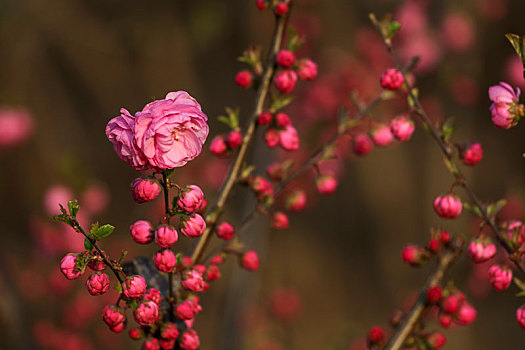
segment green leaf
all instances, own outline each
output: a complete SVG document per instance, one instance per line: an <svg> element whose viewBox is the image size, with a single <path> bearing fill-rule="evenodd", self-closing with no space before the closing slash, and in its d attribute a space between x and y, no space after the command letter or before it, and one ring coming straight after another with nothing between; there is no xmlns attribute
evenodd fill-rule
<svg viewBox="0 0 525 350"><path fill-rule="evenodd" d="M459 172L456 163L452 160L448 159L447 157L443 157L443 161L445 165L452 175L457 176L459 175Z"/></svg>
<svg viewBox="0 0 525 350"><path fill-rule="evenodd" d="M522 281L516 277L514 277L513 280L517 287L521 289L523 291L525 291L525 282Z"/></svg>
<svg viewBox="0 0 525 350"><path fill-rule="evenodd" d="M522 62L523 68L523 75L525 79L525 36L509 33L508 32L505 36L509 41L512 45L519 57Z"/></svg>
<svg viewBox="0 0 525 350"><path fill-rule="evenodd" d="M109 236L113 231L115 227L111 225L107 224L97 228L93 232L93 228L91 233L96 240L100 240L102 238Z"/></svg>
<svg viewBox="0 0 525 350"><path fill-rule="evenodd" d="M121 253L119 260L119 265L122 265L123 262L128 253L128 251L124 250L122 250Z"/></svg>
<svg viewBox="0 0 525 350"><path fill-rule="evenodd" d="M479 207L470 203L466 202L464 202L463 205L465 209L478 216L482 217L482 213Z"/></svg>
<svg viewBox="0 0 525 350"><path fill-rule="evenodd" d="M415 102L413 98L412 99L412 95L417 99L418 97L419 90L416 88L412 88L412 94L413 95L409 94L407 96L407 102L410 107L411 108L415 108Z"/></svg>
<svg viewBox="0 0 525 350"><path fill-rule="evenodd" d="M79 210L78 200L70 200L68 203L68 207L70 216L75 217L76 217L77 214Z"/></svg>
<svg viewBox="0 0 525 350"><path fill-rule="evenodd" d="M386 26L386 37L387 39L391 39L395 34L397 31L401 29L401 27L400 23L394 20L395 21L390 21Z"/></svg>
<svg viewBox="0 0 525 350"><path fill-rule="evenodd" d="M139 302L136 300L128 300L130 299L126 300L126 304L131 308L134 310L139 306Z"/></svg>
<svg viewBox="0 0 525 350"><path fill-rule="evenodd" d="M271 96L271 103L270 110L273 114L274 113L281 109L285 107L293 101L294 97L295 96L287 95L276 95L276 94L272 92L270 98Z"/></svg>
<svg viewBox="0 0 525 350"><path fill-rule="evenodd" d="M500 200L487 206L487 208L486 208L488 216L494 216L505 206L506 202L505 198Z"/></svg>
<svg viewBox="0 0 525 350"><path fill-rule="evenodd" d="M90 240L87 238L85 238L84 241L84 247L87 251L91 251L94 247Z"/></svg>
<svg viewBox="0 0 525 350"><path fill-rule="evenodd" d="M53 219L60 222L70 225L71 225L71 222L69 216L64 214L59 214L61 215L57 215L53 216Z"/></svg>
<svg viewBox="0 0 525 350"><path fill-rule="evenodd" d="M521 291L519 292L514 296L520 297L525 296L525 291Z"/></svg>
<svg viewBox="0 0 525 350"><path fill-rule="evenodd" d="M220 116L217 118L219 122L221 122L225 124L229 127L231 128L230 119L228 117L224 116Z"/></svg>
<svg viewBox="0 0 525 350"><path fill-rule="evenodd" d="M389 42L394 35L401 27L400 23L392 19L392 15L388 14L384 16L379 20L376 18L375 14L371 13L369 17L371 21L378 29L385 40L385 41Z"/></svg>
<svg viewBox="0 0 525 350"><path fill-rule="evenodd" d="M255 166L251 165L249 165L249 166L245 164L242 169L240 179L245 179L255 170Z"/></svg>
<svg viewBox="0 0 525 350"><path fill-rule="evenodd" d="M289 26L289 33L287 43L285 48L290 51L295 51L301 47L304 44L305 40L304 38L299 36L295 30L293 26Z"/></svg>
<svg viewBox="0 0 525 350"><path fill-rule="evenodd" d="M445 122L443 124L441 128L442 136L444 141L447 142L449 141L453 133L458 129L457 125L453 123L454 118L447 118Z"/></svg>
<svg viewBox="0 0 525 350"><path fill-rule="evenodd" d="M119 283L112 285L112 288L118 292L120 295L122 292L122 285Z"/></svg>

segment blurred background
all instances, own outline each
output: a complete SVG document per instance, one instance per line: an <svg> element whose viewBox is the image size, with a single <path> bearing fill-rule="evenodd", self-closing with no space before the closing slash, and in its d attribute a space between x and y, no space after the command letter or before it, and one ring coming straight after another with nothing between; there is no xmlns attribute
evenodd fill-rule
<svg viewBox="0 0 525 350"><path fill-rule="evenodd" d="M132 242L128 228L138 218L157 220L163 203L134 204L128 186L138 173L118 159L105 135L105 125L123 107L134 113L150 101L164 97L169 91L186 90L200 102L210 119L210 136L228 131L215 120L227 106L241 108L241 125L252 109L255 92L240 89L233 83L236 72L246 67L235 60L248 45L259 45L267 51L274 19L269 10L261 14L250 0L212 1L154 0L150 1L56 0L0 0L0 165L0 255L0 349L138 349L141 345L109 331L99 318L103 306L114 301L116 292L98 298L90 297L81 281L66 281L59 272L59 261L65 253L81 249L82 242L74 233L50 220L60 201L78 197L84 224L98 220L118 227L102 247L114 257L127 248L130 257L155 254L154 246L139 247ZM316 196L312 173L304 174L295 185L308 191L307 210L291 214L289 230L270 231L266 217L257 219L244 234L247 247L261 254L261 271L252 273L240 269L232 258L221 268L222 276L202 298L203 311L195 321L203 349L363 349L368 329L375 324L386 327L392 310L409 306L431 268L413 269L402 262L399 254L407 242L426 244L431 227L440 227L468 237L476 232L476 224L468 213L450 223L438 218L431 205L435 196L449 190L452 179L442 163L439 149L418 125L412 140L382 149L375 149L363 159L347 154L325 167L339 177L339 190L329 198ZM393 13L403 26L394 44L405 61L420 54L416 77L424 107L435 122L452 116L460 127L454 139L481 141L485 151L482 163L466 171L481 199L510 199L503 213L509 219L524 218L524 126L505 131L492 126L487 89L502 80L524 88L521 64L503 34L524 32L525 3L521 0L409 1L379 0L295 0L291 24L308 40L298 55L310 57L319 64L319 75L314 82L297 86L297 98L287 109L301 133L301 149L295 156L266 150L260 134L250 157L262 175L267 162L285 157L303 159L335 129L337 107L348 104L348 94L355 89L362 100L370 101L380 92L379 75L393 64L368 20L368 13ZM487 266L474 266L463 257L451 273L457 287L464 291L479 313L474 325L447 330L448 349L523 349L525 333L515 321L515 310L523 301L514 297L516 289L495 293L485 279ZM195 183L204 188L209 201L213 201L231 160L213 158L207 148L201 157L175 172L171 179L182 185ZM225 217L237 226L254 202L250 191L238 190ZM395 100L371 113L373 120L387 120L406 109L403 102ZM430 330L440 328L437 322L427 324ZM187 241L179 243L183 252L189 245Z"/></svg>

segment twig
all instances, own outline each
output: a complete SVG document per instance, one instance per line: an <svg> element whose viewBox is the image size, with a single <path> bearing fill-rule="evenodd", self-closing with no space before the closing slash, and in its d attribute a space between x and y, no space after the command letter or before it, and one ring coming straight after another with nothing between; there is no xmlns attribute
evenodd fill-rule
<svg viewBox="0 0 525 350"><path fill-rule="evenodd" d="M220 192L217 200L215 204L211 209L206 217L207 227L197 244L192 255L192 263L195 264L199 262L206 247L217 222L224 209L225 204L230 195L234 185L238 180L245 159L256 129L257 123L257 117L262 111L275 71L275 58L282 45L282 43L289 16L291 11L288 11L286 15L277 17L270 50L268 56L266 66L262 75L255 102L255 106L250 118L248 126L238 153L231 167L227 178Z"/></svg>
<svg viewBox="0 0 525 350"><path fill-rule="evenodd" d="M164 194L165 210L165 220L166 224L169 224L171 215L171 212L169 200L169 180L167 174L164 169L162 172L162 179L161 183L163 190ZM174 297L173 284L173 276L174 272L173 271L168 274L169 291L168 289L169 311L169 317L172 318L173 312L173 305L175 301Z"/></svg>
<svg viewBox="0 0 525 350"><path fill-rule="evenodd" d="M443 284L445 275L461 254L464 246L464 242L463 239L457 238L451 243L449 250L439 258L439 262L435 269L429 277L418 297L416 302L405 316L399 326L398 326L386 345L383 350L397 350L402 348L407 338L412 332L419 321L424 312L434 305L427 303L427 291L429 287Z"/></svg>

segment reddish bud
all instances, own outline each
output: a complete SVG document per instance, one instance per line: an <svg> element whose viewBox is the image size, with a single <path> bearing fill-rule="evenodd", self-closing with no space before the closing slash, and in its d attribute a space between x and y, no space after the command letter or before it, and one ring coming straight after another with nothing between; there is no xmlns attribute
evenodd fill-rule
<svg viewBox="0 0 525 350"><path fill-rule="evenodd" d="M86 284L88 291L92 296L96 296L104 294L109 289L110 285L109 277L104 273L92 274L86 281Z"/></svg>
<svg viewBox="0 0 525 350"><path fill-rule="evenodd" d="M469 245L467 252L471 259L476 263L481 263L486 261L492 258L496 253L497 249L495 245L489 237L482 236L472 241Z"/></svg>
<svg viewBox="0 0 525 350"><path fill-rule="evenodd" d="M356 155L361 156L368 154L372 149L373 147L373 143L371 138L366 134L359 134L354 137L353 142L353 151Z"/></svg>
<svg viewBox="0 0 525 350"><path fill-rule="evenodd" d="M393 142L394 137L391 131L390 127L384 124L380 124L372 129L371 134L373 142L378 146L384 147L389 145Z"/></svg>
<svg viewBox="0 0 525 350"><path fill-rule="evenodd" d="M447 339L446 338L444 334L440 332L436 332L427 336L426 340L428 344L432 350L442 348L445 344Z"/></svg>
<svg viewBox="0 0 525 350"><path fill-rule="evenodd" d="M477 312L473 306L466 302L463 302L459 310L458 314L456 318L456 322L461 325L467 325L471 324L475 320L477 316Z"/></svg>
<svg viewBox="0 0 525 350"><path fill-rule="evenodd" d="M84 270L85 269L79 270L78 271L76 263L77 255L77 254L69 253L61 260L60 268L65 277L70 280L75 279L79 277L83 274Z"/></svg>
<svg viewBox="0 0 525 350"><path fill-rule="evenodd" d="M281 93L287 94L292 93L294 89L297 81L297 74L292 70L284 70L277 73L274 79L275 84L278 89Z"/></svg>
<svg viewBox="0 0 525 350"><path fill-rule="evenodd" d="M146 289L146 282L144 277L137 275L127 277L123 285L123 292L125 296L129 299L139 299L143 297L145 293Z"/></svg>
<svg viewBox="0 0 525 350"><path fill-rule="evenodd" d="M257 120L258 124L261 125L266 125L270 123L272 119L272 114L268 112L262 112L258 115Z"/></svg>
<svg viewBox="0 0 525 350"><path fill-rule="evenodd" d="M427 262L429 256L427 250L422 247L414 245L407 245L403 250L401 255L403 260L407 263L412 266L420 266Z"/></svg>
<svg viewBox="0 0 525 350"><path fill-rule="evenodd" d="M368 343L373 345L377 345L383 342L385 338L385 332L382 327L375 326L370 329L370 330L367 337Z"/></svg>
<svg viewBox="0 0 525 350"><path fill-rule="evenodd" d="M403 115L395 118L391 120L390 125L391 131L395 138L401 141L405 141L409 140L414 131L415 127L413 121L409 119L409 117Z"/></svg>
<svg viewBox="0 0 525 350"><path fill-rule="evenodd" d="M205 279L209 281L214 281L220 278L221 276L220 271L216 265L213 265L209 266L204 275Z"/></svg>
<svg viewBox="0 0 525 350"><path fill-rule="evenodd" d="M186 350L196 350L200 347L200 342L199 338L197 334L194 330L190 329L182 334L179 341L181 349Z"/></svg>
<svg viewBox="0 0 525 350"><path fill-rule="evenodd" d="M154 236L151 224L147 221L143 220L139 220L130 226L130 232L134 241L140 244L147 244L153 241Z"/></svg>
<svg viewBox="0 0 525 350"><path fill-rule="evenodd" d="M313 80L316 76L317 76L318 72L317 64L312 61L309 59L304 59L299 61L297 73L298 73L300 79L307 81Z"/></svg>
<svg viewBox="0 0 525 350"><path fill-rule="evenodd" d="M447 245L450 243L451 237L450 233L447 231L445 230L440 232L440 240L442 244Z"/></svg>
<svg viewBox="0 0 525 350"><path fill-rule="evenodd" d="M271 227L277 229L284 229L288 228L289 224L288 216L285 213L281 212L276 212L272 214L272 216Z"/></svg>
<svg viewBox="0 0 525 350"><path fill-rule="evenodd" d="M444 313L443 313L439 315L439 322L443 328L448 328L452 325L453 319L452 315Z"/></svg>
<svg viewBox="0 0 525 350"><path fill-rule="evenodd" d="M145 335L144 331L140 328L136 327L134 327L130 329L129 333L129 337L134 340L139 340L146 336Z"/></svg>
<svg viewBox="0 0 525 350"><path fill-rule="evenodd" d="M428 288L426 295L427 299L427 302L433 304L439 302L442 296L442 289L441 287L436 285L437 286L432 286Z"/></svg>
<svg viewBox="0 0 525 350"><path fill-rule="evenodd" d="M204 193L198 186L194 185L189 185L184 188L180 193L177 202L177 206L184 211L191 213L197 212L202 209L205 205Z"/></svg>
<svg viewBox="0 0 525 350"><path fill-rule="evenodd" d="M381 75L380 82L380 83L383 89L390 90L395 91L393 90L398 90L402 86L404 82L404 78L401 72L400 72L396 69L388 69Z"/></svg>
<svg viewBox="0 0 525 350"><path fill-rule="evenodd" d="M252 250L251 250L244 252L241 257L241 261L240 262L242 267L247 270L254 271L259 269L259 258L256 252Z"/></svg>
<svg viewBox="0 0 525 350"><path fill-rule="evenodd" d="M434 253L438 252L440 247L440 243L438 239L436 238L431 238L429 241L428 246L429 252L430 250L433 254Z"/></svg>
<svg viewBox="0 0 525 350"><path fill-rule="evenodd" d="M194 213L188 216L182 220L182 226L179 231L185 236L189 238L195 238L201 236L204 232L206 228L206 223L202 216Z"/></svg>
<svg viewBox="0 0 525 350"><path fill-rule="evenodd" d="M303 209L306 203L306 193L304 190L298 189L294 189L286 198L286 209L293 211L299 211Z"/></svg>
<svg viewBox="0 0 525 350"><path fill-rule="evenodd" d="M241 145L242 141L242 134L238 131L231 131L228 135L226 141L229 148L233 149Z"/></svg>
<svg viewBox="0 0 525 350"><path fill-rule="evenodd" d="M167 273L172 272L176 264L176 257L174 253L170 250L163 250L158 252L157 252L153 259L153 261L155 265L159 271Z"/></svg>
<svg viewBox="0 0 525 350"><path fill-rule="evenodd" d="M147 289L145 294L144 297L145 302L147 300L152 301L159 305L160 306L162 299L162 298L161 294L159 290L155 288L149 288L150 289Z"/></svg>
<svg viewBox="0 0 525 350"><path fill-rule="evenodd" d="M466 147L464 147L461 152L461 157L463 164L470 166L474 166L475 165L481 161L483 157L483 151L480 143L476 142L468 144Z"/></svg>
<svg viewBox="0 0 525 350"><path fill-rule="evenodd" d="M177 231L174 227L166 225L160 225L155 231L155 241L160 247L165 249L169 248L175 244L178 240L178 235Z"/></svg>
<svg viewBox="0 0 525 350"><path fill-rule="evenodd" d="M274 10L276 14L281 16L287 13L289 9L288 3L282 2L275 6Z"/></svg>
<svg viewBox="0 0 525 350"><path fill-rule="evenodd" d="M252 73L249 71L241 71L239 72L238 72L235 78L235 83L239 86L243 88L247 88L251 86L253 78Z"/></svg>
<svg viewBox="0 0 525 350"><path fill-rule="evenodd" d="M131 184L132 197L135 202L140 203L151 201L157 198L161 190L161 188L157 180L139 177L134 180Z"/></svg>
<svg viewBox="0 0 525 350"><path fill-rule="evenodd" d="M463 204L459 198L453 194L449 193L451 194L447 194L440 196L436 197L435 202L434 200L433 206L436 212L440 217L449 219L456 218L460 216L463 208Z"/></svg>
<svg viewBox="0 0 525 350"><path fill-rule="evenodd" d="M279 51L276 57L276 63L282 67L287 68L292 67L295 62L295 55L292 51L283 49L284 50Z"/></svg>
<svg viewBox="0 0 525 350"><path fill-rule="evenodd" d="M459 310L460 304L460 300L457 295L453 294L452 294L442 299L441 304L441 310L446 313L449 314L454 314Z"/></svg>
<svg viewBox="0 0 525 350"><path fill-rule="evenodd" d="M507 289L510 285L512 281L512 270L507 267L506 266L502 267L498 265L493 265L488 269L488 274L489 280L491 284L496 290L501 291Z"/></svg>
<svg viewBox="0 0 525 350"><path fill-rule="evenodd" d="M266 8L266 1L264 0L256 0L255 2L258 9L262 11L264 11Z"/></svg>
<svg viewBox="0 0 525 350"><path fill-rule="evenodd" d="M210 146L210 150L213 154L217 156L222 157L226 156L228 150L226 142L224 138L224 136L220 135L215 137L212 141Z"/></svg>
<svg viewBox="0 0 525 350"><path fill-rule="evenodd" d="M338 183L337 179L334 176L326 174L328 175L321 175L317 177L315 181L316 183L317 188L319 192L320 193L324 195L330 195L334 193L337 187Z"/></svg>

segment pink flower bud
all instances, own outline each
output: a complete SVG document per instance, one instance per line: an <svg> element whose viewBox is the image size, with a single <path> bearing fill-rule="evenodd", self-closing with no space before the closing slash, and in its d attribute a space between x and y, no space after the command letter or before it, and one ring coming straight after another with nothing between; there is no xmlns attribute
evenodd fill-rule
<svg viewBox="0 0 525 350"><path fill-rule="evenodd" d="M259 201L262 202L273 200L274 193L274 189L272 185L264 178L260 176L253 176L249 178L249 185L256 194Z"/></svg>
<svg viewBox="0 0 525 350"><path fill-rule="evenodd" d="M368 344L373 345L377 345L383 342L385 338L385 333L384 329L378 326L375 326L370 329L367 339Z"/></svg>
<svg viewBox="0 0 525 350"><path fill-rule="evenodd" d="M440 301L442 296L442 288L439 286L435 285L428 288L426 295L428 304L429 303L434 304Z"/></svg>
<svg viewBox="0 0 525 350"><path fill-rule="evenodd" d="M414 131L415 127L413 121L406 116L402 115L391 120L390 125L391 131L395 138L400 141L405 141L409 140Z"/></svg>
<svg viewBox="0 0 525 350"><path fill-rule="evenodd" d="M276 212L272 214L272 216L271 227L277 229L284 229L288 228L289 224L288 216L285 213L281 212Z"/></svg>
<svg viewBox="0 0 525 350"><path fill-rule="evenodd" d="M444 230L440 232L440 240L442 244L447 245L450 243L451 237L450 233L448 231Z"/></svg>
<svg viewBox="0 0 525 350"><path fill-rule="evenodd" d="M266 171L267 174L270 179L274 181L282 181L285 175L286 171L282 165L281 163L272 163L267 166Z"/></svg>
<svg viewBox="0 0 525 350"><path fill-rule="evenodd" d="M157 252L153 259L153 261L155 265L159 271L167 273L171 272L174 268L176 264L176 258L174 253L170 250L162 250L158 252Z"/></svg>
<svg viewBox="0 0 525 350"><path fill-rule="evenodd" d="M429 240L428 247L429 251L433 253L437 253L438 252L440 247L440 243L438 239L436 238L432 238Z"/></svg>
<svg viewBox="0 0 525 350"><path fill-rule="evenodd" d="M235 78L235 83L239 86L243 88L247 88L251 86L253 79L252 73L249 71L244 70L246 71L242 71L238 72Z"/></svg>
<svg viewBox="0 0 525 350"><path fill-rule="evenodd" d="M521 307L516 310L516 318L519 325L524 329L525 329L525 305L522 305Z"/></svg>
<svg viewBox="0 0 525 350"><path fill-rule="evenodd" d="M234 227L230 224L227 222L222 222L222 223L218 225L216 232L217 236L222 239L225 240L230 240L233 238L234 234Z"/></svg>
<svg viewBox="0 0 525 350"><path fill-rule="evenodd" d="M373 142L378 146L384 147L389 145L393 142L394 137L391 131L390 127L384 124L380 124L372 129L371 134Z"/></svg>
<svg viewBox="0 0 525 350"><path fill-rule="evenodd" d="M109 288L110 286L110 282L108 276L104 273L100 273L98 274L94 274L89 277L86 281L86 285L88 289L88 291L92 296L96 296L104 294Z"/></svg>
<svg viewBox="0 0 525 350"><path fill-rule="evenodd" d="M445 314L440 314L438 319L441 326L445 328L449 328L452 324L453 323L453 319L452 315L444 313Z"/></svg>
<svg viewBox="0 0 525 350"><path fill-rule="evenodd" d="M179 271L183 271L190 268L192 265L192 261L191 257L185 256L184 256L180 259L180 263L177 266L177 270Z"/></svg>
<svg viewBox="0 0 525 350"><path fill-rule="evenodd" d="M285 205L287 210L295 211L299 211L303 209L305 207L306 201L306 193L304 190L300 189L295 189L286 197L286 201Z"/></svg>
<svg viewBox="0 0 525 350"><path fill-rule="evenodd" d="M243 268L247 270L254 271L259 269L259 258L256 252L252 250L251 250L244 252L244 253L241 257L241 265Z"/></svg>
<svg viewBox="0 0 525 350"><path fill-rule="evenodd" d="M449 314L454 314L459 310L460 304L460 300L457 295L453 294L452 294L442 299L441 304L441 310L446 313Z"/></svg>
<svg viewBox="0 0 525 350"><path fill-rule="evenodd" d="M159 290L155 288L150 288L148 289L147 289L145 294L144 296L144 300L147 301L147 300L152 301L159 305L160 306L162 299L162 298L161 294Z"/></svg>
<svg viewBox="0 0 525 350"><path fill-rule="evenodd" d="M214 138L213 139L210 146L210 150L213 154L217 156L222 157L226 156L228 150L226 142L223 136L219 135Z"/></svg>
<svg viewBox="0 0 525 350"><path fill-rule="evenodd" d="M202 273L201 273L196 270L191 270L184 273L183 278L181 283L183 287L187 290L195 292L199 292L204 291L205 287L205 282L203 279Z"/></svg>
<svg viewBox="0 0 525 350"><path fill-rule="evenodd" d="M262 112L258 115L257 120L258 124L261 125L266 125L270 123L272 119L272 114L268 112Z"/></svg>
<svg viewBox="0 0 525 350"><path fill-rule="evenodd" d="M84 269L81 270L77 270L76 260L77 258L77 254L69 253L61 260L61 266L60 264L61 271L67 279L71 280L79 277L83 274L84 270Z"/></svg>
<svg viewBox="0 0 525 350"><path fill-rule="evenodd" d="M192 329L190 329L183 333L182 334L179 341L181 349L186 350L196 350L198 349L200 345L200 341L198 336L196 332Z"/></svg>
<svg viewBox="0 0 525 350"><path fill-rule="evenodd" d="M268 146L268 147L272 148L278 145L280 140L280 133L275 129L270 127L264 131L264 139Z"/></svg>
<svg viewBox="0 0 525 350"><path fill-rule="evenodd" d="M320 193L324 195L330 195L334 193L337 187L338 183L337 179L334 176L326 174L327 175L321 175L317 177L315 181L316 183L317 188L319 192Z"/></svg>
<svg viewBox="0 0 525 350"><path fill-rule="evenodd" d="M353 150L356 155L361 156L368 154L371 151L373 147L373 143L370 137L366 134L359 134L354 137L353 142Z"/></svg>
<svg viewBox="0 0 525 350"><path fill-rule="evenodd" d="M276 113L275 120L276 124L281 127L286 127L292 125L292 123L290 117L285 113L280 112L282 113Z"/></svg>
<svg viewBox="0 0 525 350"><path fill-rule="evenodd" d="M459 310L456 320L457 323L461 325L467 325L471 324L475 320L477 316L477 312L474 307L465 301L466 302L463 302Z"/></svg>
<svg viewBox="0 0 525 350"><path fill-rule="evenodd" d="M433 205L436 212L440 217L445 218L455 218L459 217L463 209L463 205L460 199L456 196L452 194L446 194L441 196L436 197Z"/></svg>
<svg viewBox="0 0 525 350"><path fill-rule="evenodd" d="M105 263L100 256L100 255L97 254L92 256L88 264L88 267L95 271L102 271L106 268L106 264ZM103 254L106 254L104 253L106 252L102 251Z"/></svg>
<svg viewBox="0 0 525 350"><path fill-rule="evenodd" d="M175 340L177 339L179 335L179 331L175 324L171 322L167 322L162 325L160 333L162 338L169 340Z"/></svg>
<svg viewBox="0 0 525 350"><path fill-rule="evenodd" d="M145 293L146 289L146 282L144 277L137 275L127 277L123 285L123 292L125 296L129 299L139 299L143 297Z"/></svg>
<svg viewBox="0 0 525 350"><path fill-rule="evenodd" d="M193 238L201 236L204 232L206 228L206 223L202 216L198 214L191 214L191 215L182 220L182 227L180 230L183 235L189 238Z"/></svg>
<svg viewBox="0 0 525 350"><path fill-rule="evenodd" d="M279 138L280 144L283 149L287 151L295 151L300 148L299 147L299 138L297 130L292 126L290 125L283 130L279 133Z"/></svg>
<svg viewBox="0 0 525 350"><path fill-rule="evenodd" d="M134 327L130 329L129 333L129 337L134 340L139 340L145 337L145 334L142 328L136 327Z"/></svg>
<svg viewBox="0 0 525 350"><path fill-rule="evenodd" d="M289 94L294 90L297 80L297 74L292 70L284 70L277 73L274 79L275 84L278 89L281 93Z"/></svg>
<svg viewBox="0 0 525 350"><path fill-rule="evenodd" d="M401 72L400 72L396 69L390 68L392 69L388 69L381 75L380 82L381 86L383 89L390 90L394 91L400 89L404 82L404 78Z"/></svg>
<svg viewBox="0 0 525 350"><path fill-rule="evenodd" d="M262 11L264 11L266 8L266 0L256 0L255 2L258 9Z"/></svg>
<svg viewBox="0 0 525 350"><path fill-rule="evenodd" d="M436 332L427 336L426 341L430 347L429 350L433 350L442 348L446 343L446 339L445 335L441 332Z"/></svg>
<svg viewBox="0 0 525 350"><path fill-rule="evenodd" d="M164 339L160 339L159 342L159 346L160 344L161 349L166 350L170 350L174 348L175 344L175 339L171 340Z"/></svg>
<svg viewBox="0 0 525 350"><path fill-rule="evenodd" d="M476 142L468 144L466 147L463 148L461 153L461 157L463 164L470 166L473 166L480 162L483 156L483 151L480 143Z"/></svg>
<svg viewBox="0 0 525 350"><path fill-rule="evenodd" d="M184 188L179 195L179 198L177 202L178 207L184 211L192 213L198 211L203 208L204 202L204 195L202 190L198 186L194 185L191 185Z"/></svg>
<svg viewBox="0 0 525 350"><path fill-rule="evenodd" d="M214 281L220 278L221 276L220 271L216 265L213 265L209 266L204 275L205 279L209 281Z"/></svg>
<svg viewBox="0 0 525 350"><path fill-rule="evenodd" d="M204 274L206 270L206 266L201 264L195 264L193 267L193 269L197 271L201 274Z"/></svg>
<svg viewBox="0 0 525 350"><path fill-rule="evenodd" d="M506 222L502 224L502 229L506 231L507 236L512 243L518 247L522 245L525 239L525 225L521 221L517 220L512 220Z"/></svg>
<svg viewBox="0 0 525 350"><path fill-rule="evenodd" d="M162 248L169 248L175 244L178 240L178 234L175 228L171 226L165 225L160 225L155 231L155 242Z"/></svg>
<svg viewBox="0 0 525 350"><path fill-rule="evenodd" d="M175 314L178 319L187 320L193 319L201 310L202 312L202 308L196 300L192 299L187 299L181 303L177 306L175 310Z"/></svg>
<svg viewBox="0 0 525 350"><path fill-rule="evenodd" d="M235 130L233 131L231 131L228 135L226 141L229 148L233 149L241 145L242 143L242 135L239 131Z"/></svg>
<svg viewBox="0 0 525 350"><path fill-rule="evenodd" d="M159 306L155 302L151 301L144 301L136 308L134 313L134 317L137 322L138 323L143 326L151 326L160 319L159 314Z"/></svg>
<svg viewBox="0 0 525 350"><path fill-rule="evenodd" d="M283 49L284 50L279 51L276 57L276 63L282 67L287 68L292 67L295 62L295 55L292 51Z"/></svg>
<svg viewBox="0 0 525 350"><path fill-rule="evenodd" d="M157 180L139 177L134 180L131 184L131 189L133 200L138 203L142 203L151 201L157 198L161 190L161 188Z"/></svg>
<svg viewBox="0 0 525 350"><path fill-rule="evenodd" d="M491 239L487 237L481 237L476 239L471 242L468 248L468 254L473 261L477 263L481 263L486 261L492 258L496 253L497 249L494 243L492 243Z"/></svg>
<svg viewBox="0 0 525 350"><path fill-rule="evenodd" d="M299 67L297 71L298 74L300 79L307 81L311 81L312 80L317 76L318 72L317 64L312 61L309 59L304 59L299 61L298 65Z"/></svg>
<svg viewBox="0 0 525 350"><path fill-rule="evenodd" d="M225 254L223 253L222 253L215 255L210 261L210 265L219 265L223 264L225 259Z"/></svg>
<svg viewBox="0 0 525 350"><path fill-rule="evenodd" d="M159 340L155 338L149 338L144 342L143 346L143 350L160 350L160 347Z"/></svg>
<svg viewBox="0 0 525 350"><path fill-rule="evenodd" d="M493 123L498 127L506 129L516 126L519 120L524 115L523 106L518 104L519 101L520 91L518 87L515 92L510 85L501 81L499 85L491 86L489 89L489 99L493 102L490 108Z"/></svg>
<svg viewBox="0 0 525 350"><path fill-rule="evenodd" d="M412 266L421 266L427 262L429 256L427 250L422 247L414 245L407 245L403 250L401 255L403 260L407 263Z"/></svg>
<svg viewBox="0 0 525 350"><path fill-rule="evenodd" d="M134 241L140 244L147 244L153 241L154 236L151 224L147 221L143 220L139 220L130 226L130 232Z"/></svg>
<svg viewBox="0 0 525 350"><path fill-rule="evenodd" d="M496 290L501 291L507 289L510 285L512 281L513 273L512 275L512 270L507 267L502 267L498 265L493 265L488 269L488 274L489 280L491 284Z"/></svg>
<svg viewBox="0 0 525 350"><path fill-rule="evenodd" d="M104 322L110 327L115 327L119 325L119 324L123 324L126 320L123 309L114 305L107 305L103 310L102 315Z"/></svg>

